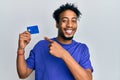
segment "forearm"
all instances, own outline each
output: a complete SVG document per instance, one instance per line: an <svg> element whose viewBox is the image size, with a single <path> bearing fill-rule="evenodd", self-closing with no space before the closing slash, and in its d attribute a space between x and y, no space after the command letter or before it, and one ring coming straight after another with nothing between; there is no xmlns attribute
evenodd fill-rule
<svg viewBox="0 0 120 80"><path fill-rule="evenodd" d="M76 80L92 80L92 75L91 75L78 64L68 52L66 52L62 58L66 64L73 75L75 79Z"/></svg>
<svg viewBox="0 0 120 80"><path fill-rule="evenodd" d="M18 50L17 55L17 62L16 60L17 64L17 71L20 78L26 78L27 76L27 67L24 54L24 51L20 50Z"/></svg>

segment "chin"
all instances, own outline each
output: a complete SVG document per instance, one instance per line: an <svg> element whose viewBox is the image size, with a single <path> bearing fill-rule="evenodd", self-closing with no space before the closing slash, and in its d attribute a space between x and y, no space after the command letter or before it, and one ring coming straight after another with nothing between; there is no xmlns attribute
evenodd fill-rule
<svg viewBox="0 0 120 80"><path fill-rule="evenodd" d="M60 36L65 40L72 40L73 38L73 36L69 37L64 36Z"/></svg>

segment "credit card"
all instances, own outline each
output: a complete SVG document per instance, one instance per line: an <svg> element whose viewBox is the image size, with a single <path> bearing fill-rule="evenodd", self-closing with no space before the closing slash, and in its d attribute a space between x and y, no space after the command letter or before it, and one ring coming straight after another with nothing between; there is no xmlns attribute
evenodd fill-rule
<svg viewBox="0 0 120 80"><path fill-rule="evenodd" d="M39 33L38 25L32 25L34 26L29 26L28 25L27 30L28 32L29 30L30 34L35 34Z"/></svg>

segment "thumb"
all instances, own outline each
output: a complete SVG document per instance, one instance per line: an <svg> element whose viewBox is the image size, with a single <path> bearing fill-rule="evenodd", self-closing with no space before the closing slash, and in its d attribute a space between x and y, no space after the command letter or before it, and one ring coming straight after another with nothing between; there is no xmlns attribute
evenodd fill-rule
<svg viewBox="0 0 120 80"><path fill-rule="evenodd" d="M44 37L44 39L51 43L54 42L54 41L48 38L49 37Z"/></svg>

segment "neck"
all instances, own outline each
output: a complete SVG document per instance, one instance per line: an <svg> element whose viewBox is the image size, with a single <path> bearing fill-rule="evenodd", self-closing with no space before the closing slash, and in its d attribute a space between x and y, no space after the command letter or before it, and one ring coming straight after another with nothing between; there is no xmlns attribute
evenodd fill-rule
<svg viewBox="0 0 120 80"><path fill-rule="evenodd" d="M58 35L57 39L60 43L65 44L71 44L72 42L72 40L65 40L59 36Z"/></svg>

